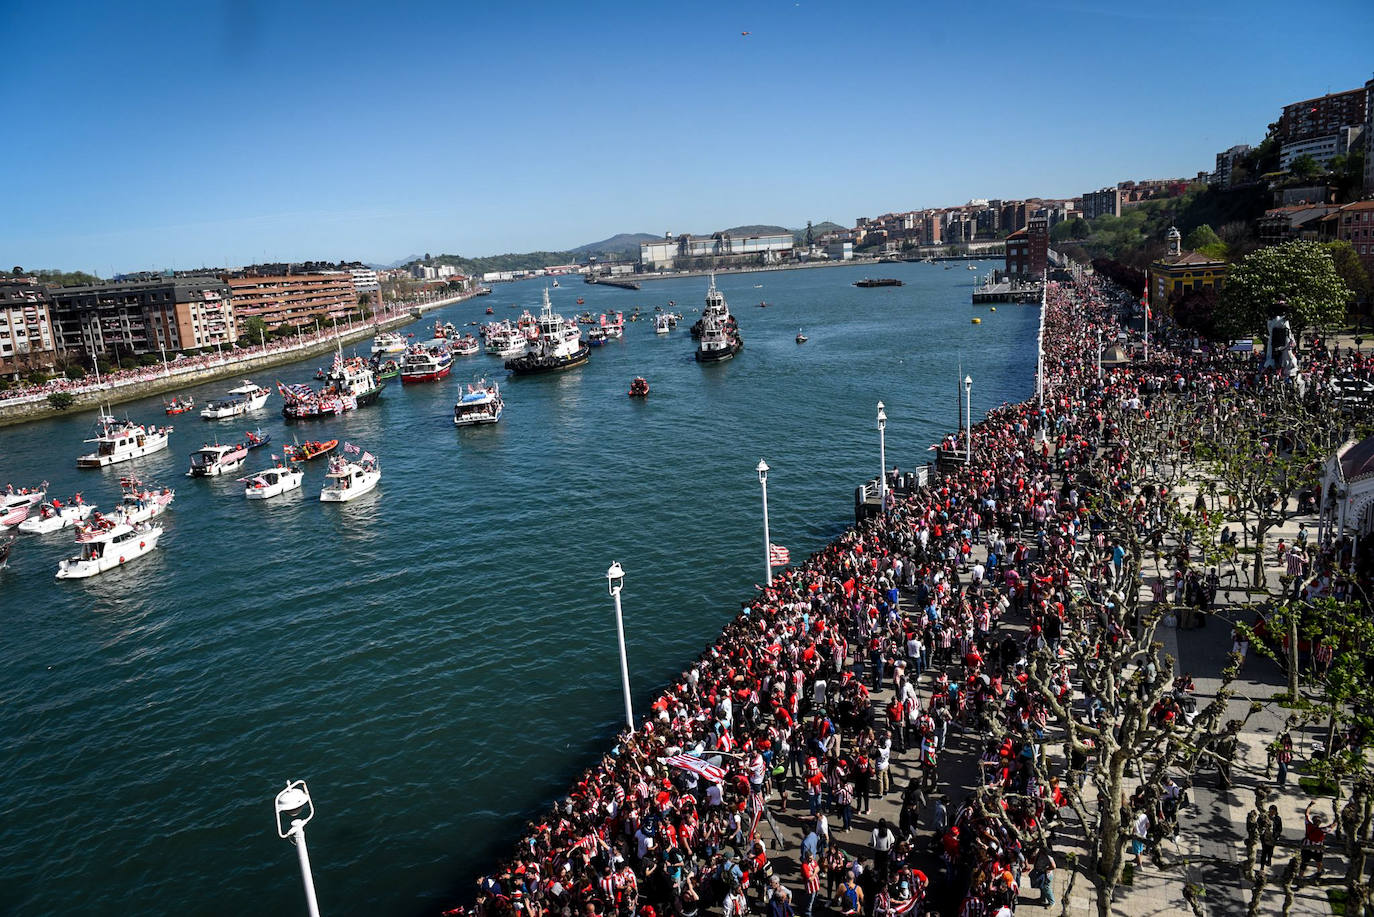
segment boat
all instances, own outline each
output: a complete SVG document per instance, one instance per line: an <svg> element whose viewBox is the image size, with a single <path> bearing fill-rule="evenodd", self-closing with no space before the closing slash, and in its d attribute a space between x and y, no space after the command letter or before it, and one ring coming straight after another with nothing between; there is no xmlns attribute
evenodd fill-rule
<svg viewBox="0 0 1374 917"><path fill-rule="evenodd" d="M243 444L249 450L260 448L270 443L271 439L271 435L259 429L256 431L250 431L246 432Z"/></svg>
<svg viewBox="0 0 1374 917"><path fill-rule="evenodd" d="M183 397L173 397L170 401L164 400L164 406L165 414L170 415L178 415L193 410L195 403L193 397L189 396Z"/></svg>
<svg viewBox="0 0 1374 917"><path fill-rule="evenodd" d="M326 379L328 374L324 368L318 368L312 376L317 380L322 380Z"/></svg>
<svg viewBox="0 0 1374 917"><path fill-rule="evenodd" d="M6 569L9 557L17 538L11 536L0 540L0 570Z"/></svg>
<svg viewBox="0 0 1374 917"><path fill-rule="evenodd" d="M388 380L398 378L400 373L400 365L396 360L392 359L383 360L379 357L373 357L371 363L371 367L377 380Z"/></svg>
<svg viewBox="0 0 1374 917"><path fill-rule="evenodd" d="M769 304L765 301L761 301L757 304L759 308L766 308Z"/></svg>
<svg viewBox="0 0 1374 917"><path fill-rule="evenodd" d="M246 499L255 500L266 499L302 488L304 472L288 463L284 465L279 465L238 480L244 484L244 495Z"/></svg>
<svg viewBox="0 0 1374 917"><path fill-rule="evenodd" d="M209 401L201 412L201 417L207 419L225 419L243 415L261 408L270 396L270 391L246 379L241 385L229 390L226 396Z"/></svg>
<svg viewBox="0 0 1374 917"><path fill-rule="evenodd" d="M647 397L650 390L649 384L645 378L641 377L635 377L632 381L628 393L629 397Z"/></svg>
<svg viewBox="0 0 1374 917"><path fill-rule="evenodd" d="M57 578L83 578L90 577L122 565L148 553L156 547L163 530L162 526L141 522L132 524L100 516L95 523L84 528L76 540L80 553L59 562Z"/></svg>
<svg viewBox="0 0 1374 917"><path fill-rule="evenodd" d="M470 334L466 334L459 336L451 337L450 341L452 352L454 356L466 356L478 353L481 348L481 346L477 338Z"/></svg>
<svg viewBox="0 0 1374 917"><path fill-rule="evenodd" d="M136 424L127 419L118 420L102 409L98 422L97 436L84 441L96 444L96 450L77 459L77 468L99 468L148 455L167 448L172 427L158 427Z"/></svg>
<svg viewBox="0 0 1374 917"><path fill-rule="evenodd" d="M552 282L552 287L557 289L560 285L558 280L554 279Z"/></svg>
<svg viewBox="0 0 1374 917"><path fill-rule="evenodd" d="M595 320L589 311L582 311L576 318L577 324L588 325L593 325Z"/></svg>
<svg viewBox="0 0 1374 917"><path fill-rule="evenodd" d="M499 421L503 412L503 401L497 383L489 383L484 379L467 385L454 407L454 425L461 426L495 423Z"/></svg>
<svg viewBox="0 0 1374 917"><path fill-rule="evenodd" d="M501 357L509 357L523 353L526 348L528 340L523 330L508 320L487 325L485 336L486 342L485 349L488 354Z"/></svg>
<svg viewBox="0 0 1374 917"><path fill-rule="evenodd" d="M801 344L806 343L808 339L806 335L799 330L798 334L797 334L795 339L797 344Z"/></svg>
<svg viewBox="0 0 1374 917"><path fill-rule="evenodd" d="M328 441L308 441L304 443L297 443L284 447L284 453L289 461L299 462L311 460L327 454L337 447L338 442L336 438Z"/></svg>
<svg viewBox="0 0 1374 917"><path fill-rule="evenodd" d="M655 334L668 334L671 330L671 324L667 315L662 313L655 316L654 321L654 328Z"/></svg>
<svg viewBox="0 0 1374 917"><path fill-rule="evenodd" d="M605 329L599 326L594 325L588 329L586 337L586 342L589 347L598 347L604 345L607 340L607 335Z"/></svg>
<svg viewBox="0 0 1374 917"><path fill-rule="evenodd" d="M278 382L277 387L284 400L283 416L290 420L335 416L376 402L385 386L385 382L379 382L365 361L357 357L345 359L340 349L336 349L332 370L326 377L326 385L317 391L307 385L299 384L288 386Z"/></svg>
<svg viewBox="0 0 1374 917"><path fill-rule="evenodd" d="M321 502L346 502L357 498L375 489L380 480L381 471L374 457L365 452L360 460L354 462L342 457L331 458L325 484L320 495Z"/></svg>
<svg viewBox="0 0 1374 917"><path fill-rule="evenodd" d="M77 525L84 521L95 509L95 505L82 502L78 495L64 505L57 501L40 504L38 513L30 513L28 517L18 525L18 532L30 534L46 534Z"/></svg>
<svg viewBox="0 0 1374 917"><path fill-rule="evenodd" d="M187 477L208 477L217 476L236 471L243 466L249 450L242 444L227 445L216 443L204 444L202 448L190 453L190 467L186 473Z"/></svg>
<svg viewBox="0 0 1374 917"><path fill-rule="evenodd" d="M699 326L698 344L694 357L700 363L720 362L730 359L742 349L743 345L735 317L731 315L723 294L716 287L712 273L702 317L694 326L694 332Z"/></svg>
<svg viewBox="0 0 1374 917"><path fill-rule="evenodd" d="M371 350L372 356L381 356L405 353L408 345L405 337L395 332L381 332L374 338Z"/></svg>
<svg viewBox="0 0 1374 917"><path fill-rule="evenodd" d="M966 268L970 271L976 271L977 269L976 265L971 264Z"/></svg>
<svg viewBox="0 0 1374 917"><path fill-rule="evenodd" d="M606 314L600 315L600 325L606 335L607 339L623 339L624 327L623 313L617 311L612 319Z"/></svg>
<svg viewBox="0 0 1374 917"><path fill-rule="evenodd" d="M854 286L862 288L887 287L902 286L904 282L902 280L891 278L864 278L866 279L854 282Z"/></svg>
<svg viewBox="0 0 1374 917"><path fill-rule="evenodd" d="M576 305L581 305L585 304L585 302L584 298L580 297L576 300Z"/></svg>
<svg viewBox="0 0 1374 917"><path fill-rule="evenodd" d="M443 339L436 339L412 346L403 359L401 365L401 382L407 384L438 381L450 374L452 363L452 352L447 341Z"/></svg>
<svg viewBox="0 0 1374 917"><path fill-rule="evenodd" d="M763 285L761 284L756 284L752 286L754 287L752 288L758 289L763 287Z"/></svg>
<svg viewBox="0 0 1374 917"><path fill-rule="evenodd" d="M128 477L121 479L122 497L108 517L127 523L145 522L165 511L175 499L175 493L173 489L165 487L159 491L136 478Z"/></svg>
<svg viewBox="0 0 1374 917"><path fill-rule="evenodd" d="M41 503L46 497L46 482L37 489L24 488L16 492L11 489L0 500L0 531L19 525L28 517L34 507Z"/></svg>
<svg viewBox="0 0 1374 917"><path fill-rule="evenodd" d="M494 314L494 311L492 307L488 306L485 311L485 314L489 315Z"/></svg>
<svg viewBox="0 0 1374 917"><path fill-rule="evenodd" d="M541 313L536 323L535 331L524 354L507 360L504 368L515 374L534 374L558 371L583 365L587 362L590 350L587 344L582 342L580 329L575 321L565 320L560 314L553 312L547 288L543 292L543 301Z"/></svg>

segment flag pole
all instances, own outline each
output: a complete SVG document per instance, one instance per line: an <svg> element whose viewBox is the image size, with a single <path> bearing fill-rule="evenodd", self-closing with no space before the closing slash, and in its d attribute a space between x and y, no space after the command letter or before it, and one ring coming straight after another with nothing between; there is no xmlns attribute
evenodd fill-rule
<svg viewBox="0 0 1374 917"><path fill-rule="evenodd" d="M764 553L766 577L765 582L765 588L771 587L772 577L771 544L770 544L766 481L769 468L761 458L756 468L761 486L762 492L762 500L764 535Z"/></svg>

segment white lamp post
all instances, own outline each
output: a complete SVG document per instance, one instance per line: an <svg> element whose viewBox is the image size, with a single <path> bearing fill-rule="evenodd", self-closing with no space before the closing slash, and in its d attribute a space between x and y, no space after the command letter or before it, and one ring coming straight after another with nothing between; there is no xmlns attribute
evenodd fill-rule
<svg viewBox="0 0 1374 917"><path fill-rule="evenodd" d="M1097 344L1097 352L1096 365L1098 382L1102 381L1102 357L1103 353L1102 334L1101 328L1096 328Z"/></svg>
<svg viewBox="0 0 1374 917"><path fill-rule="evenodd" d="M632 710L627 658L620 596L624 578L624 572L619 562L613 562L607 572L609 594L613 597L615 610L621 669L624 705L627 728L632 732L635 728Z"/></svg>
<svg viewBox="0 0 1374 917"><path fill-rule="evenodd" d="M879 401L877 405L877 427L880 438L880 464L879 491L881 512L885 513L887 506L887 494L885 452L885 428L887 420L883 402Z"/></svg>
<svg viewBox="0 0 1374 917"><path fill-rule="evenodd" d="M300 863L309 917L319 917L319 912L305 838L304 826L313 818L314 812L307 786L302 779L289 783L275 798L275 807L279 837L290 838L296 846Z"/></svg>
<svg viewBox="0 0 1374 917"><path fill-rule="evenodd" d="M771 548L770 541L766 483L769 466L761 459L756 468L761 486L762 492L763 524L764 528L764 554L766 578L764 586L771 586L772 575L771 566Z"/></svg>
<svg viewBox="0 0 1374 917"><path fill-rule="evenodd" d="M971 388L973 383L970 375L966 375L964 379L965 403L965 415L966 465L971 464Z"/></svg>

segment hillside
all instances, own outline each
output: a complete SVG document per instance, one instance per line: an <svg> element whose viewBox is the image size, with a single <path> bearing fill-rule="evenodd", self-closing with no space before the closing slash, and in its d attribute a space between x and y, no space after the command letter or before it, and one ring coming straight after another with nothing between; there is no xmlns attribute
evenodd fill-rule
<svg viewBox="0 0 1374 917"><path fill-rule="evenodd" d="M658 240L661 236L645 233L620 233L607 239L592 243L586 244L570 249L571 252L581 254L592 254L632 252L638 257L640 242Z"/></svg>

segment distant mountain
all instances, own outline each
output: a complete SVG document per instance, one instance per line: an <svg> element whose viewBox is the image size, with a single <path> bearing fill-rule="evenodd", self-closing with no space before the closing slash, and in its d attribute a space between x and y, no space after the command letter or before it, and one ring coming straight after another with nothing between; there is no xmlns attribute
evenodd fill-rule
<svg viewBox="0 0 1374 917"><path fill-rule="evenodd" d="M659 235L644 233L620 233L607 239L592 243L585 244L571 249L571 253L582 254L617 253L631 252L638 257L640 243L660 239Z"/></svg>
<svg viewBox="0 0 1374 917"><path fill-rule="evenodd" d="M780 233L790 233L794 231L782 226L757 224L733 227L720 232L734 236L745 236Z"/></svg>
<svg viewBox="0 0 1374 917"><path fill-rule="evenodd" d="M378 263L367 263L367 266L375 270L389 270L405 266L421 260L422 256L418 254L413 254L404 258L386 264Z"/></svg>

